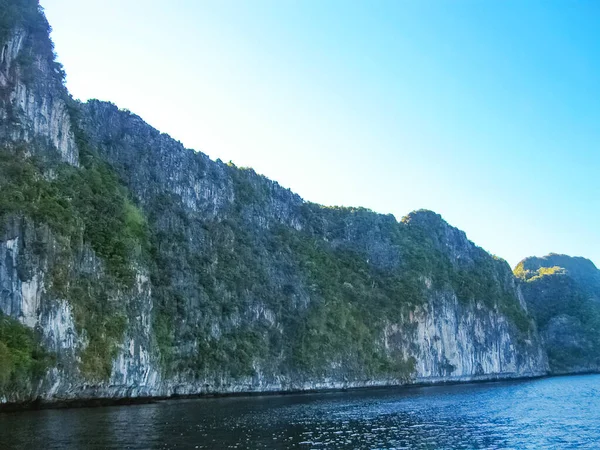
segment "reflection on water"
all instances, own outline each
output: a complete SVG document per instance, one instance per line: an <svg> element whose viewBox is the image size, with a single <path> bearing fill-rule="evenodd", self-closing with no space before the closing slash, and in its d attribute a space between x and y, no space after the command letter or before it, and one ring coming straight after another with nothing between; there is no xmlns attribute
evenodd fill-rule
<svg viewBox="0 0 600 450"><path fill-rule="evenodd" d="M342 393L169 401L146 405L80 409L35 411L0 415L0 448L31 449L93 449L276 448L331 448L415 449L586 448L600 448L600 375L588 375L519 382L450 386L357 391Z"/></svg>

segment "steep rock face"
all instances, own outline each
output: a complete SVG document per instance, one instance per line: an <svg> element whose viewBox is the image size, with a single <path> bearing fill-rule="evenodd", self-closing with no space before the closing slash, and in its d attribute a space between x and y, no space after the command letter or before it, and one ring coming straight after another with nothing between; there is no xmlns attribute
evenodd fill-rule
<svg viewBox="0 0 600 450"><path fill-rule="evenodd" d="M91 144L127 181L128 186L134 191L143 205L148 205L160 195L171 194L177 198L187 210L201 214L204 219L213 219L219 215L227 214L232 204L238 200L237 196L247 197L254 194L263 196L261 215L248 208L244 218L256 222L257 226L267 226L263 216L266 212L279 222L298 228L299 224L294 222L294 213L303 203L301 198L290 191L282 188L275 182L262 178L249 170L242 181L232 176L233 168L220 162L213 162L205 154L184 148L182 144L146 124L139 116L120 110L114 104L93 100L81 106L83 119L81 125ZM245 183L243 191L236 185L236 181Z"/></svg>
<svg viewBox="0 0 600 450"><path fill-rule="evenodd" d="M431 280L423 278L423 287L428 296L427 302L409 312L407 316L390 317L381 334L382 346L402 362L414 357L415 364L407 378L400 372L374 375L347 373L344 361L332 361L334 367L325 374L315 375L292 371L280 362L277 372L272 369L274 362L262 361L267 367L255 366L252 374L232 375L228 367L201 377L183 371L164 377L153 345L151 284L146 276L138 273L133 292L117 294L114 300L127 303L128 324L112 360L109 377L105 380L89 379L82 368L82 353L90 344L85 331L77 326L73 310L80 305L56 297L48 280L54 256L40 257L29 253L37 240L53 239L47 229L27 230L34 225L23 219L14 219L0 245L2 292L2 311L28 325L33 323L40 332L42 344L58 358L44 377L26 393L4 394L4 401L20 401L38 397L49 400L80 398L182 395L200 393L296 390L388 385L412 380L420 382L463 381L541 375L545 369L545 356L533 333L529 336L534 341L521 339L510 321L481 302L463 303L451 292L440 292L433 289ZM89 249L84 249L71 260L70 276L76 278L82 274L96 274L102 280L102 264ZM259 303L251 307L249 321L260 324L266 321L275 329L282 327L283 319ZM213 316L214 323L219 324L224 319ZM103 279L110 286L111 280Z"/></svg>
<svg viewBox="0 0 600 450"><path fill-rule="evenodd" d="M544 372L545 353L536 337L523 343L515 338L511 325L504 316L489 310L480 303L466 308L453 296L432 299L425 310L415 317L417 322L416 343L420 350L415 353L417 380L426 381L477 380L487 379L535 376Z"/></svg>
<svg viewBox="0 0 600 450"><path fill-rule="evenodd" d="M600 370L600 272L591 261L580 257L572 257L565 255L551 254L541 258L535 257L527 258L517 265L514 272L522 281L522 289L529 308L536 319L549 355L551 371L555 373L565 373L595 371Z"/></svg>
<svg viewBox="0 0 600 450"><path fill-rule="evenodd" d="M120 173L146 206L152 204L152 192L173 191L170 179L153 178L156 184L147 182L153 159L162 160L162 167L176 167L180 181L176 184L181 191L181 180L187 180L187 191L197 193L193 204L181 197L182 208L196 220L205 221L215 213L212 205L219 204L221 219L231 216L241 193L244 197L240 214L248 229L262 232L284 225L325 241L330 248L351 250L364 256L368 264L380 270L398 270L410 257L402 254L412 250L403 240L406 227L426 235L434 249L450 260L449 272L468 272L484 260L488 264L491 257L470 243L463 232L447 225L436 213L422 212L407 217L404 224L398 224L393 217L377 215L364 210L326 209L303 203L297 196L250 171L229 175L236 167L227 167L220 175L230 178L219 179L215 171L209 174L204 166L201 174L190 160L197 159L206 162L204 155L193 153L161 135L169 145L148 139L149 135L159 136L157 132L141 122L139 118L105 103L94 101L84 105L85 130L101 153ZM404 358L428 359L415 370L417 378L466 379L491 373L499 375L543 373L544 355L535 338L525 347L515 338L511 323L496 311L491 312L485 302L460 305L455 292L436 292L425 270L422 280L425 289L435 291L428 304L408 314L414 319L397 318L410 323L393 324L406 335L408 329L416 330L404 344L419 350L401 352ZM498 279L485 280L496 285L490 292L497 288L517 300L516 305L523 306L523 301L507 264L497 260L491 274ZM195 189L199 176L210 177L217 186L230 186L230 189ZM247 191L267 192L268 202L255 198ZM517 362L517 349L527 354ZM310 289L300 288L304 298ZM241 183L246 192L236 191ZM197 205L211 205L210 209L203 209ZM471 293L464 292L462 297L468 297ZM439 295L445 300L436 301Z"/></svg>
<svg viewBox="0 0 600 450"><path fill-rule="evenodd" d="M7 22L0 24L3 36L0 49L0 142L13 147L20 147L26 152L32 154L39 152L48 154L49 147L53 148L61 160L72 165L78 165L78 151L71 125L68 104L71 100L62 83L64 75L61 66L54 61L53 46L48 36L49 26L44 17L38 13L37 1L23 1L17 6L7 5L7 11L3 12L3 21Z"/></svg>
<svg viewBox="0 0 600 450"><path fill-rule="evenodd" d="M9 380L2 387L2 402L17 402L40 398L92 398L98 396L123 396L141 382L155 384L158 373L150 364L148 354L151 344L149 319L151 306L149 280L141 273L137 274L135 284L126 293L115 288L114 281L105 272L104 264L87 245L77 246L56 237L49 227L36 224L28 218L12 216L4 219L4 232L0 240L0 312L37 331L42 347L50 357L45 363L43 376L32 376L28 373L19 373L21 380ZM127 326L118 335L118 342L89 333L84 321L77 316L98 314L97 308L88 306L86 302L99 303L98 307L110 310L108 320L119 321L120 310L108 304L126 302ZM93 293L90 297L76 299L67 295L67 291L59 285L60 276L57 271L64 271L72 286L83 287ZM107 367L102 367L102 352L110 356ZM0 330L0 338L10 338ZM0 364L8 363L0 355ZM96 375L104 373L104 382ZM33 354L32 359L41 359L39 355Z"/></svg>
<svg viewBox="0 0 600 450"><path fill-rule="evenodd" d="M133 115L106 102L70 102L48 53L47 22L38 13L16 20L3 39L1 115L12 120L1 125L0 187L5 195L0 200L0 369L0 399L5 402L105 397L114 398L182 394L334 388L415 382L508 378L541 375L547 372L546 356L509 266L468 241L464 234L430 211L412 213L399 222L391 215L380 215L361 208L329 208L312 204L249 169L241 169L187 149ZM36 68L27 77L27 64L16 62L27 50ZM19 348L15 334L27 335L27 346ZM41 36L34 24L47 24ZM29 7L36 2L14 2Z"/></svg>

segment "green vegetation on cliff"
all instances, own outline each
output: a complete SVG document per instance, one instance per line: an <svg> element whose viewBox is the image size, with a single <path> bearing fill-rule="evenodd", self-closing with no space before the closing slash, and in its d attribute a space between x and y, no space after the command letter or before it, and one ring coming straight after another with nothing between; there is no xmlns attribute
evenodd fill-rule
<svg viewBox="0 0 600 450"><path fill-rule="evenodd" d="M51 360L50 356L42 348L33 330L0 312L0 398L4 395L12 396L19 392L26 391L42 378Z"/></svg>
<svg viewBox="0 0 600 450"><path fill-rule="evenodd" d="M391 354L383 345L383 328L393 320L399 321L408 316L410 310L423 300L425 287L422 283L394 273L375 269L369 265L364 256L352 250L331 248L324 240L281 227L277 231L274 244L279 251L287 253L298 265L299 270L306 278L315 305L297 318L291 351L292 363L312 375L320 375L332 362L340 365L349 373L364 371L370 376L388 376L402 379L410 377L414 369L414 361L405 361L401 355ZM406 328L407 335L412 331Z"/></svg>
<svg viewBox="0 0 600 450"><path fill-rule="evenodd" d="M367 263L367 256L356 251L337 251L334 258L345 260L354 271L347 276L347 280L355 280L372 289L361 291L359 297L369 299L364 303L376 306L382 317L397 316L401 312L427 302L432 290L441 292L450 291L456 294L459 301L465 306L479 301L489 308L496 309L507 317L524 336L531 330L531 319L521 305L514 288L512 271L506 261L493 257L480 248L467 241L463 233L449 226L438 214L424 210L414 212L404 217L399 224L392 218L380 223L375 222L377 215L363 208L327 208L309 204L305 213L309 218L309 227L316 235L329 241L340 240L343 245L345 232L351 227L367 231L377 225L388 237L400 255L400 261L387 268L377 267ZM323 243L312 245L309 238L299 241L309 244L304 248L295 248L294 253L311 262L312 273L329 292L340 292L340 287L332 283L337 277L332 273L339 269L326 264L315 266L313 261L324 260L311 254L327 244ZM328 230L322 230L318 225L324 222L328 223ZM370 301L377 289L381 289L377 293L378 301ZM449 248L455 248L456 256L450 253Z"/></svg>
<svg viewBox="0 0 600 450"><path fill-rule="evenodd" d="M142 214L130 201L125 190L108 167L103 163L90 162L80 170L64 164L49 166L42 161L12 154L9 150L0 150L0 184L3 194L0 198L0 221L12 214L24 214L38 223L46 223L61 238L75 245L82 241L89 244L96 253L106 261L108 273L125 286L132 286L135 275L131 263L132 257L141 252L147 241L146 223Z"/></svg>
<svg viewBox="0 0 600 450"><path fill-rule="evenodd" d="M0 225L12 217L24 216L36 225L47 225L53 232L54 243L39 232L35 244L35 253L41 258L48 258L51 263L49 285L50 292L60 298L67 298L72 305L78 332L85 331L89 342L82 354L81 370L89 379L100 379L108 377L117 346L121 341L126 323L125 306L114 301L118 289L134 287L135 276L133 261L142 254L147 242L146 222L142 214L131 202L115 176L106 165L95 162L90 155L85 166L79 169L62 164L52 164L4 150L0 152L0 188L3 194L0 198ZM86 244L105 262L107 272L87 276L77 271L75 260Z"/></svg>

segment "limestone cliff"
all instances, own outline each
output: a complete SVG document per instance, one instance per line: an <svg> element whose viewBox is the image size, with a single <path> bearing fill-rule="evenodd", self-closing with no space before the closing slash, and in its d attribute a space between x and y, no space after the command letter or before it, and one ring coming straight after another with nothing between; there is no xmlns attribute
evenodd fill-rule
<svg viewBox="0 0 600 450"><path fill-rule="evenodd" d="M528 313L518 285L507 263L486 253L435 213L419 210L400 220L359 208L330 208L312 204L251 170L209 159L152 128L137 116L108 103L93 101L83 104L71 100L62 84L61 68L54 63L48 27L35 2L9 0L18 13L2 25L0 160L0 313L0 397L2 402L184 394L312 389L545 375L548 365L536 327Z"/></svg>
<svg viewBox="0 0 600 450"><path fill-rule="evenodd" d="M0 26L0 141L9 146L22 145L23 151L28 154L47 151L48 146L56 150L61 160L73 165L78 165L78 154L72 129L68 105L70 99L63 85L64 73L61 66L54 59L53 45L48 36L50 28L45 18L39 13L37 2L17 2L7 1L2 4L3 11Z"/></svg>

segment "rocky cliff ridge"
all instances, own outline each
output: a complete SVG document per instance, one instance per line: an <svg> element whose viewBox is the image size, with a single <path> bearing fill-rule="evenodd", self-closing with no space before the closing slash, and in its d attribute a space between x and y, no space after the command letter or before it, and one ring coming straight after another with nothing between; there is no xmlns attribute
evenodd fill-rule
<svg viewBox="0 0 600 450"><path fill-rule="evenodd" d="M1 26L0 107L0 186L5 194L0 201L0 394L2 403L95 398L114 398L219 392L275 391L539 376L548 372L546 352L508 263L484 252L434 212L413 212L401 221L360 208L330 208L312 204L253 171L209 159L151 128L140 118L109 103L94 101L82 104L71 99L63 85L61 69L54 61L47 23L35 1L7 0L12 12Z"/></svg>

